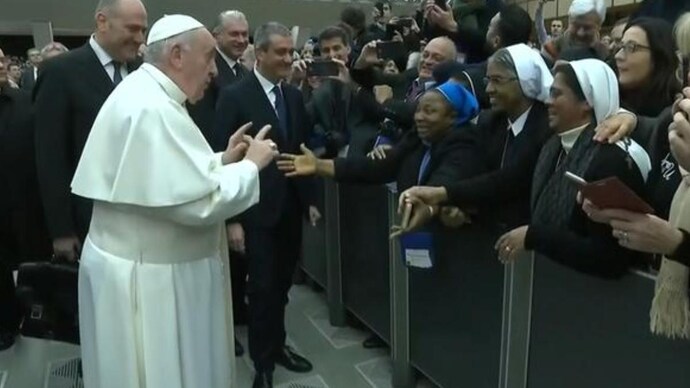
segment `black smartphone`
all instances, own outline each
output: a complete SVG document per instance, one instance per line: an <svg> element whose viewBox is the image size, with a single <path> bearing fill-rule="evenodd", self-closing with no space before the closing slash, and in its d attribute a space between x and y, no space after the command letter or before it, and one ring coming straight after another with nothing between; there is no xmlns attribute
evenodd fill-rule
<svg viewBox="0 0 690 388"><path fill-rule="evenodd" d="M324 60L309 62L307 66L307 76L315 76L322 77L337 76L339 73L339 69L338 64L332 61Z"/></svg>
<svg viewBox="0 0 690 388"><path fill-rule="evenodd" d="M690 76L690 58L687 56L683 55L682 58L682 82L683 88L690 86L689 80Z"/></svg>
<svg viewBox="0 0 690 388"><path fill-rule="evenodd" d="M404 42L390 41L388 42L378 42L376 46L377 50L377 54L379 59L397 59L403 57L407 54L407 51Z"/></svg>
<svg viewBox="0 0 690 388"><path fill-rule="evenodd" d="M435 0L435 4L441 8L442 9L447 10L448 8L448 4L447 0Z"/></svg>
<svg viewBox="0 0 690 388"><path fill-rule="evenodd" d="M385 36L385 40L388 41L392 40L395 36L396 31L402 35L403 35L404 29L403 25L397 24L387 24L386 27Z"/></svg>
<svg viewBox="0 0 690 388"><path fill-rule="evenodd" d="M411 18L402 18L398 20L396 24L397 25L404 27L411 28L413 25L414 20Z"/></svg>

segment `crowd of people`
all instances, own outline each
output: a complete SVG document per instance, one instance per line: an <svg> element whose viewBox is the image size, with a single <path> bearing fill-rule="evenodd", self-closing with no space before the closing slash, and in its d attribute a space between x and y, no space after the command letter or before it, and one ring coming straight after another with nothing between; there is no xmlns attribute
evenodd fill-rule
<svg viewBox="0 0 690 388"><path fill-rule="evenodd" d="M4 58L8 73L8 86L17 89L22 89L29 92L33 89L38 73L39 66L43 60L46 60L58 55L69 51L69 49L59 42L51 42L41 49L31 48L26 52L26 59L15 56L6 57Z"/></svg>
<svg viewBox="0 0 690 388"><path fill-rule="evenodd" d="M100 0L95 15L96 30L85 45L69 52L57 43L27 53L31 64L24 72L0 53L0 124L3 190L0 238L1 348L11 347L21 323L21 307L13 295L12 271L18 263L53 257L79 263L79 322L85 383L90 387L226 387L234 377L233 356L244 353L244 345L233 339L233 325L248 324L250 355L256 371L253 387L272 387L276 364L298 373L311 371L312 363L286 345L285 308L301 251L302 219L314 225L322 219L315 195L317 176L349 184L394 184L400 194L400 211L409 215L396 234L404 234L436 224L461 231L467 224L480 225L495 237L498 260L509 266L529 251L591 276L616 280L635 267L659 269L650 325L654 334L690 339L688 284L690 276L690 176L690 68L690 13L672 21L643 16L617 21L608 35L603 33L607 7L602 0L573 0L566 21L554 20L546 32L541 0L534 19L520 6L499 1L422 1L414 15L398 15L391 1L375 2L369 25L363 8L347 6L339 19L297 48L290 29L275 21L260 25L250 36L250 22L240 10L222 11L209 29L187 15L161 17L148 31L147 12L140 0ZM615 180L606 205L583 190L587 184ZM614 199L623 193L650 206L647 212Z"/></svg>

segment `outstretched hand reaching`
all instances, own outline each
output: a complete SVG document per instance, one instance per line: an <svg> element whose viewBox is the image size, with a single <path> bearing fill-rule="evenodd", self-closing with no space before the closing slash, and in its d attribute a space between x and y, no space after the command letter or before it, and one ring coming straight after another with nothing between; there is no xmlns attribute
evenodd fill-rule
<svg viewBox="0 0 690 388"><path fill-rule="evenodd" d="M316 175L318 160L312 151L303 144L300 147L303 155L284 154L280 155L280 159L277 163L279 170L283 171L287 177L306 176Z"/></svg>

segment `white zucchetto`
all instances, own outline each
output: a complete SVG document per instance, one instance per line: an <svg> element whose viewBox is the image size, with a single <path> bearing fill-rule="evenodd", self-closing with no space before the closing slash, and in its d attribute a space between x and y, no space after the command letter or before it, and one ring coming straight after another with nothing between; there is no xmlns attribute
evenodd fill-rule
<svg viewBox="0 0 690 388"><path fill-rule="evenodd" d="M154 23L150 30L146 44L149 45L195 29L204 28L204 25L190 16L178 14L166 15Z"/></svg>

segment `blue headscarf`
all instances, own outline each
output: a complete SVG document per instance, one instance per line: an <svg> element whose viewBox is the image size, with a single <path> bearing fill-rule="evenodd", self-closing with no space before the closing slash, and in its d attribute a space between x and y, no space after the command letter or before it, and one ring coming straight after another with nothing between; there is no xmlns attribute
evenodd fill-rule
<svg viewBox="0 0 690 388"><path fill-rule="evenodd" d="M479 105L477 100L474 95L470 92L460 83L456 81L451 80L433 89L442 94L456 112L457 116L455 122L456 127L462 126L470 121L479 114Z"/></svg>

